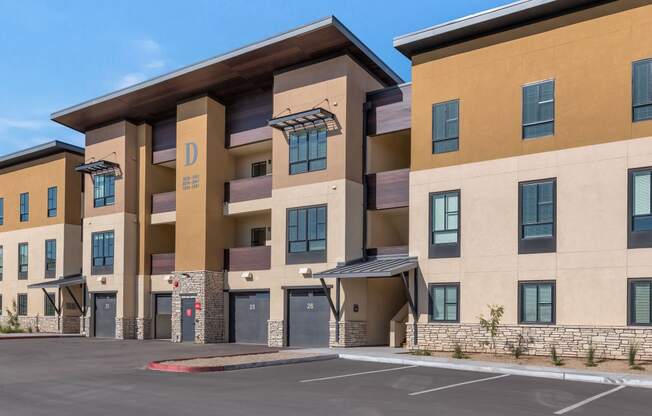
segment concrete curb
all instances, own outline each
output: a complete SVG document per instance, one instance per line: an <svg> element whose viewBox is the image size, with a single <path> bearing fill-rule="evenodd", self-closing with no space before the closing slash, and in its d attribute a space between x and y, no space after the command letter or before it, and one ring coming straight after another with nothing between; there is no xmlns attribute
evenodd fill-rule
<svg viewBox="0 0 652 416"><path fill-rule="evenodd" d="M5 340L21 340L38 339L59 338L82 338L86 336L79 334L52 334L34 335L16 334L14 335L0 335L0 341Z"/></svg>
<svg viewBox="0 0 652 416"><path fill-rule="evenodd" d="M164 361L174 361L172 360L165 360L150 362L146 368L155 371L186 373L195 373L228 371L264 367L291 364L330 360L339 358L337 354L328 354L309 357L303 357L269 361L258 362L238 364L234 364L219 366L189 366L181 364L163 364ZM186 361L199 358L215 358L213 357L195 357L178 360L180 361ZM270 352L263 353L229 355L231 356L254 355L265 354ZM220 356L216 358L230 357L228 356Z"/></svg>
<svg viewBox="0 0 652 416"><path fill-rule="evenodd" d="M567 371L535 366L525 366L495 365L484 362L474 361L467 361L463 363L457 363L446 360L439 360L435 358L423 359L416 359L381 356L340 353L339 357L343 359L371 362L405 365L411 365L427 367L498 374L504 374L560 380L574 381L648 388L652 388L652 377L639 377L635 375L616 373L594 373L575 371Z"/></svg>

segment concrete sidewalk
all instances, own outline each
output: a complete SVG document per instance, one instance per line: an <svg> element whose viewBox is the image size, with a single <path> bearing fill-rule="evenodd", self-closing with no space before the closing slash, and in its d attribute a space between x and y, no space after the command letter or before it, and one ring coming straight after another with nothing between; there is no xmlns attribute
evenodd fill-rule
<svg viewBox="0 0 652 416"><path fill-rule="evenodd" d="M0 340L30 339L55 338L77 338L84 336L80 334L71 334L49 333L40 333L34 332L30 333L26 332L24 333L0 333Z"/></svg>
<svg viewBox="0 0 652 416"><path fill-rule="evenodd" d="M324 348L297 350L302 352L334 353L343 359L391 364L408 365L499 374L509 374L522 376L574 381L652 388L652 376L617 373L610 373L586 370L567 369L554 367L531 366L502 363L423 356L417 356L408 354L407 350L400 348L378 347L360 347L358 348Z"/></svg>

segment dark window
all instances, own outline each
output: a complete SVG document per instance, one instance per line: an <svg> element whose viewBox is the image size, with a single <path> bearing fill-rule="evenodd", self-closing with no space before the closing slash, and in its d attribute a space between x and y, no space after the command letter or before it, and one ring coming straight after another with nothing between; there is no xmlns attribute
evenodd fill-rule
<svg viewBox="0 0 652 416"><path fill-rule="evenodd" d="M523 86L523 116L522 137L526 139L552 135L554 134L555 98L555 85L553 80L551 80L529 85Z"/></svg>
<svg viewBox="0 0 652 416"><path fill-rule="evenodd" d="M0 282L3 278L3 273L4 257L4 253L3 246L0 246Z"/></svg>
<svg viewBox="0 0 652 416"><path fill-rule="evenodd" d="M28 275L28 243L19 243L18 248L18 279L27 279Z"/></svg>
<svg viewBox="0 0 652 416"><path fill-rule="evenodd" d="M3 309L2 307L3 305L2 302L3 304L2 299L2 294L0 294L0 316L3 315Z"/></svg>
<svg viewBox="0 0 652 416"><path fill-rule="evenodd" d="M629 295L629 325L652 325L652 280L645 280L636 279L630 280Z"/></svg>
<svg viewBox="0 0 652 416"><path fill-rule="evenodd" d="M287 231L288 247L287 264L295 264L317 262L324 262L326 259L326 229L327 225L326 206L316 206L303 208L289 209L287 217Z"/></svg>
<svg viewBox="0 0 652 416"><path fill-rule="evenodd" d="M459 225L460 215L460 191L448 191L444 192L434 193L430 195L430 235L429 258L460 257L460 229Z"/></svg>
<svg viewBox="0 0 652 416"><path fill-rule="evenodd" d="M4 198L0 198L0 225L3 225L4 223Z"/></svg>
<svg viewBox="0 0 652 416"><path fill-rule="evenodd" d="M327 151L327 131L324 129L314 129L306 131L294 132L289 133L289 148L290 174L298 174L307 172L323 170L326 169Z"/></svg>
<svg viewBox="0 0 652 416"><path fill-rule="evenodd" d="M628 248L639 248L652 247L652 168L642 168L629 170L628 223Z"/></svg>
<svg viewBox="0 0 652 416"><path fill-rule="evenodd" d="M260 161L262 162L258 162L252 163L251 168L251 176L254 177L264 176L267 175L267 162L265 161Z"/></svg>
<svg viewBox="0 0 652 416"><path fill-rule="evenodd" d="M455 283L453 284L434 284L430 285L430 320L438 322L459 322L459 284Z"/></svg>
<svg viewBox="0 0 652 416"><path fill-rule="evenodd" d="M433 142L432 149L432 153L443 153L457 151L459 148L459 100L454 100L449 102L434 104L432 110L432 138Z"/></svg>
<svg viewBox="0 0 652 416"><path fill-rule="evenodd" d="M652 119L652 59L642 61L633 63L633 121L640 121Z"/></svg>
<svg viewBox="0 0 652 416"><path fill-rule="evenodd" d="M29 221L29 193L21 193L20 196L20 222L25 222Z"/></svg>
<svg viewBox="0 0 652 416"><path fill-rule="evenodd" d="M18 294L17 297L17 314L20 316L25 316L27 315L28 307L28 303L27 294Z"/></svg>
<svg viewBox="0 0 652 416"><path fill-rule="evenodd" d="M105 232L92 233L92 274L113 274L114 258L114 231L107 231Z"/></svg>
<svg viewBox="0 0 652 416"><path fill-rule="evenodd" d="M252 228L251 231L251 245L252 247L261 246L265 246L266 244L266 230L265 226L260 228Z"/></svg>
<svg viewBox="0 0 652 416"><path fill-rule="evenodd" d="M94 177L94 207L101 207L109 205L113 205L115 202L115 175L111 174L107 174L103 175L98 175Z"/></svg>
<svg viewBox="0 0 652 416"><path fill-rule="evenodd" d="M55 293L44 293L44 315L47 316L54 316L56 312L55 309L54 302L56 302L56 297Z"/></svg>
<svg viewBox="0 0 652 416"><path fill-rule="evenodd" d="M47 198L48 207L47 216L50 217L56 217L57 213L57 187L52 187L48 188L48 200Z"/></svg>
<svg viewBox="0 0 652 416"><path fill-rule="evenodd" d="M519 184L519 254L554 252L556 248L555 226L556 210L556 179L549 179L540 181L524 182Z"/></svg>
<svg viewBox="0 0 652 416"><path fill-rule="evenodd" d="M519 322L523 324L553 324L555 321L555 282L523 282L519 284L519 299L520 311Z"/></svg>
<svg viewBox="0 0 652 416"><path fill-rule="evenodd" d="M56 273L56 240L45 240L45 278L54 278Z"/></svg>

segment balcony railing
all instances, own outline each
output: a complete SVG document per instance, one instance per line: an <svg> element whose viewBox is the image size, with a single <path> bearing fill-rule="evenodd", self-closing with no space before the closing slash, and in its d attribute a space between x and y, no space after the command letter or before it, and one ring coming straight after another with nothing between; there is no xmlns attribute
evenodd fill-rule
<svg viewBox="0 0 652 416"><path fill-rule="evenodd" d="M368 209L379 210L403 207L407 207L409 203L409 169L402 169L393 171L381 172L367 175L368 193Z"/></svg>
<svg viewBox="0 0 652 416"><path fill-rule="evenodd" d="M256 247L251 247L233 248L225 250L224 259L225 257L225 268L230 271L270 270L271 266L271 246L258 246Z"/></svg>
<svg viewBox="0 0 652 416"><path fill-rule="evenodd" d="M159 213L172 212L176 210L176 192L172 191L173 192L169 192L154 194L152 196L152 213L155 214Z"/></svg>
<svg viewBox="0 0 652 416"><path fill-rule="evenodd" d="M151 254L151 275L169 274L173 272L175 268L175 253L162 253L158 254Z"/></svg>
<svg viewBox="0 0 652 416"><path fill-rule="evenodd" d="M240 179L225 183L225 201L231 203L239 202L271 197L272 185L272 175L266 175L252 178Z"/></svg>

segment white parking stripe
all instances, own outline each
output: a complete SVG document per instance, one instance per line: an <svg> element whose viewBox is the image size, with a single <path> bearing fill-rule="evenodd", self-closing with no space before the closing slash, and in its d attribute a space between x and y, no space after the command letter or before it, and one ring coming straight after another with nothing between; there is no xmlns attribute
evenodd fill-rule
<svg viewBox="0 0 652 416"><path fill-rule="evenodd" d="M503 378L509 376L509 374L505 374L501 375L492 377L469 381L440 387L422 391L410 393L409 396L414 396L443 390L471 384L487 381Z"/></svg>
<svg viewBox="0 0 652 416"><path fill-rule="evenodd" d="M386 369L370 371L357 373L347 374L335 376L303 380L299 381L302 383L330 380L335 379L351 377L361 375L393 371L419 367L415 365L411 365L409 366L397 367Z"/></svg>
<svg viewBox="0 0 652 416"><path fill-rule="evenodd" d="M594 401L615 392L621 390L627 386L622 385L602 393L594 396L570 406L558 411L553 414L557 415L561 415L576 409L584 405Z"/></svg>

